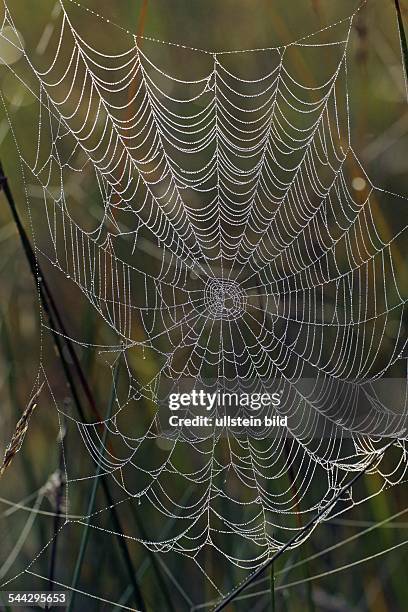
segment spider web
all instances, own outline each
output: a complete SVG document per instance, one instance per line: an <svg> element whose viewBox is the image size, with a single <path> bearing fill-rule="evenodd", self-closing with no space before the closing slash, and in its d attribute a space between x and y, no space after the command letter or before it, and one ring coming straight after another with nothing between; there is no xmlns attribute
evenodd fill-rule
<svg viewBox="0 0 408 612"><path fill-rule="evenodd" d="M393 223L392 236L386 236L381 222L383 202L392 204L403 199L372 184L352 146L347 70L350 34L356 14L316 33L281 47L234 52L211 52L158 41L123 31L122 51L110 54L92 46L77 17L84 13L106 29L117 27L71 0L54 8L55 43L51 60L43 66L38 55L28 53L6 5L1 35L22 53L24 65L8 67L35 99L38 109L38 136L33 156L6 108L25 177L40 187L35 204L28 202L38 260L80 292L115 337L107 344L71 337L79 347L111 359L108 369L120 362L128 384L115 387L114 414L106 420L83 424L54 397L59 416L74 424L85 447L99 468L117 484L119 506L137 503L152 517L164 518L171 525L155 537L144 538L131 533L124 534L155 552L181 554L202 570L218 594L223 593L204 566L207 549L245 572L254 570L284 544L315 512L327 506L353 473L379 460L369 471L381 477L378 492L405 479L405 388L399 407L386 401L381 384L405 356L406 289L399 277L400 252L406 228L402 216ZM186 381L201 389L272 391L278 379L284 400L279 407L262 412L287 417L287 427L235 431L228 427L215 430L168 429L161 408L170 393L185 389ZM85 473L78 477L66 462L67 492L99 475ZM66 514L66 525L89 522L94 529L107 532L95 520L104 508L90 516ZM324 75L311 86L304 72L324 55ZM339 514L365 500L352 490L334 509ZM386 468L381 452L388 437L395 437L395 457ZM75 203L77 191L90 192L92 203ZM41 376L46 378L47 364L42 357Z"/></svg>

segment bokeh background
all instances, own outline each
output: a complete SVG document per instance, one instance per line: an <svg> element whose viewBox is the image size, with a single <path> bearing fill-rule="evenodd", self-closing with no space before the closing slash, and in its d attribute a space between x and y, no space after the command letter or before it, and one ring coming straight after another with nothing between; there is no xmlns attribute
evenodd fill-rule
<svg viewBox="0 0 408 612"><path fill-rule="evenodd" d="M404 482L386 490L340 517L318 527L306 545L282 557L275 566L274 595L269 574L229 609L280 610L375 611L405 611L408 598L406 567L407 514L389 519L406 508L408 499ZM357 1L302 0L298 2L245 0L171 0L119 0L114 2L85 0L82 4L134 33L208 50L229 50L276 46L287 43L349 16L360 5ZM407 140L408 128L407 95L394 2L372 1L363 6L354 22L349 55L350 118L353 146L374 184L407 197ZM47 577L55 563L69 585L80 557L84 526L61 531L54 561L49 543L62 524L54 516L62 504L60 424L52 401L43 400L34 414L22 449L0 482L0 573L3 580L19 574L35 560L35 571ZM6 199L0 193L0 454L6 448L17 422L31 396L41 357L45 358L47 375L57 396L67 410L74 410L71 394L49 333L41 327L39 298ZM207 578L181 556L169 561L166 556L153 555L136 541L127 543L148 610L186 610L213 600L216 594ZM130 607L137 607L120 548L115 540L93 530L80 565L78 589ZM49 270L49 280L69 335L91 343L101 338L108 344L113 338L87 302ZM35 4L13 0L12 16L28 51L36 50L39 63L47 64L52 43L52 29L57 21L53 0L38 0ZM27 143L36 141L38 123L37 108L33 97L15 79L7 66L0 66L0 89L8 112ZM7 117L2 113L0 121L0 156L26 230L32 239L18 157ZM95 352L77 346L77 353L99 407L105 412L111 384L104 361ZM121 513L123 531L145 538L162 528L141 511ZM84 449L79 450L67 424L64 443L73 473L92 472L93 465ZM97 19L89 19L81 25L91 34L94 46L108 52L121 48L120 33L107 38ZM378 207L378 220L384 236L392 237L401 215L407 214L402 203L398 210L385 210L384 203ZM204 562L206 571L232 587L239 577L209 556ZM69 508L85 512L89 497L89 485L73 487ZM147 352L145 359L136 359L132 366L137 377L145 380L155 370L154 355ZM112 604L77 594L74 610L111 610ZM22 574L5 589L45 588L45 584L30 574ZM71 190L79 208L85 203L92 187L86 184ZM359 485L368 497L382 486L372 474ZM407 264L403 248L398 255L398 279L407 287ZM1 53L11 67L21 60L15 49L0 47ZM156 268L157 262L146 253L140 255L147 270ZM101 527L111 529L113 520L109 513L101 513ZM41 196L36 185L27 184L33 203ZM100 486L96 491L96 506L106 506ZM187 602L181 585L189 585L193 603ZM78 9L67 1L67 9L78 17ZM166 47L155 47L154 53L166 54ZM401 2L403 18L408 19L405 2ZM41 223L35 227L41 243ZM405 365L402 361L399 376L405 375ZM327 59L322 55L322 71ZM332 545L333 550L318 554Z"/></svg>

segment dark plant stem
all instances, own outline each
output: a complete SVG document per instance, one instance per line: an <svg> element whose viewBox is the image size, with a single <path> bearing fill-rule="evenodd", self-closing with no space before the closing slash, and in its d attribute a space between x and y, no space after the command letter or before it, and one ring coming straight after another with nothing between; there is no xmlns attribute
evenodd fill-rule
<svg viewBox="0 0 408 612"><path fill-rule="evenodd" d="M38 262L27 235L20 219L8 181L4 173L2 164L0 161L0 185L3 189L11 210L13 218L16 224L26 257L29 263L35 282L39 288L41 301L48 317L51 309L61 333L64 337L66 347L71 358L83 389L92 410L99 421L103 421L97 407L93 395L80 364L77 354L72 343L69 339L68 334L50 288Z"/></svg>
<svg viewBox="0 0 408 612"><path fill-rule="evenodd" d="M401 49L402 58L404 67L404 75L407 97L408 100L408 46L404 26L400 5L399 0L394 0L397 16L399 34Z"/></svg>
<svg viewBox="0 0 408 612"><path fill-rule="evenodd" d="M318 523L319 519L325 515L333 509L340 498L351 489L354 484L365 475L368 470L379 460L394 443L393 440L383 448L380 452L376 454L372 461L368 464L350 480L350 482L342 488L339 491L329 504L323 508L313 517L306 523L304 527L299 531L267 561L263 564L250 576L245 580L226 597L214 608L214 612L218 612L223 609L229 604L244 590L251 584L287 550L294 545L314 527Z"/></svg>
<svg viewBox="0 0 408 612"><path fill-rule="evenodd" d="M43 309L48 318L54 342L61 361L63 370L72 394L73 399L83 424L88 424L82 403L70 370L68 362L64 354L61 337L57 332L57 322L61 324L59 328L63 336L63 340L72 360L85 393L90 401L90 405L96 408L96 404L81 368L74 348L65 330L56 304L24 228L21 222L12 193L0 161L0 186L4 192L17 228L21 242L35 282L38 288L40 298ZM133 587L135 599L138 607L142 612L146 609L143 598L135 577L135 572L118 515L114 505L114 501L105 477L101 475L101 484L108 505L110 509L119 547L123 556L128 571L130 582ZM99 421L101 419L98 413Z"/></svg>

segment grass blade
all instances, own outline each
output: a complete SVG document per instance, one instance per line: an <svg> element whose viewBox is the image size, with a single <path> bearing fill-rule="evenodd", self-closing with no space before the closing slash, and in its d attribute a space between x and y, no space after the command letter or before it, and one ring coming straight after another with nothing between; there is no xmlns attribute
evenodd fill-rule
<svg viewBox="0 0 408 612"><path fill-rule="evenodd" d="M404 77L406 92L407 100L408 102L408 46L404 26L399 0L394 0L397 16L399 35L401 50L401 54L403 63Z"/></svg>

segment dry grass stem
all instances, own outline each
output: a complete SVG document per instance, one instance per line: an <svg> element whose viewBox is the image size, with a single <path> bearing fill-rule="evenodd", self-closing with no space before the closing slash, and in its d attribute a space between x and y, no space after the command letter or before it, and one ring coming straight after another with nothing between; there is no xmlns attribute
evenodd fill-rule
<svg viewBox="0 0 408 612"><path fill-rule="evenodd" d="M36 401L42 390L44 383L43 383L32 397L17 424L9 445L6 449L0 471L0 479L11 464L14 458L21 448L28 428L30 419L37 405Z"/></svg>

